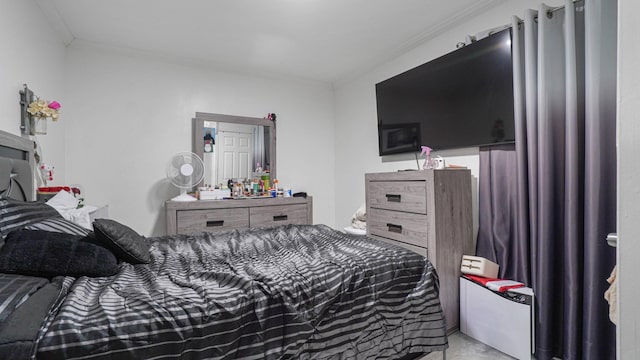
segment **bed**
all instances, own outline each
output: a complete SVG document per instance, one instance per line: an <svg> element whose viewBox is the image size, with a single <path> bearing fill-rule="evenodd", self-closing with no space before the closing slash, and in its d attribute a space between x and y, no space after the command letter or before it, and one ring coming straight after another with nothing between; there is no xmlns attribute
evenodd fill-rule
<svg viewBox="0 0 640 360"><path fill-rule="evenodd" d="M83 359L409 359L434 351L443 351L448 347L445 323L438 296L438 275L426 258L405 249L363 237L352 236L322 225L286 226L146 238L124 224L106 219L94 222L95 231L90 233L59 218L44 205L32 202L33 194L29 145L17 137L0 131L0 194L0 230L4 244L0 250L0 358Z"/></svg>

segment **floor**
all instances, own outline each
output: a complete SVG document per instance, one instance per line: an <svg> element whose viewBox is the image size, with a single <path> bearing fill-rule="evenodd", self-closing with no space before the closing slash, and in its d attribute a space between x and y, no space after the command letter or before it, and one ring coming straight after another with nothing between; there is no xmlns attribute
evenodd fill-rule
<svg viewBox="0 0 640 360"><path fill-rule="evenodd" d="M446 351L446 360L513 360L514 358L496 350L457 331L448 337L449 347ZM419 359L420 360L443 360L442 352L435 352Z"/></svg>

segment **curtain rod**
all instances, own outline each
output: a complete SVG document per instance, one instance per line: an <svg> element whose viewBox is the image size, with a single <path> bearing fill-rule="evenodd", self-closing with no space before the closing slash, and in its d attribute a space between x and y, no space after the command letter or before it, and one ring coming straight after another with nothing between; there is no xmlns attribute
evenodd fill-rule
<svg viewBox="0 0 640 360"><path fill-rule="evenodd" d="M488 36L495 34L497 32L505 29L511 27L510 23L488 30L487 35ZM564 9L565 7L563 4L562 6L554 7L546 11L546 13L549 18L551 18L553 14L557 11ZM467 45L467 42L458 42L455 47L458 49ZM573 4L582 2L584 7L584 2L587 0L572 0ZM518 27L525 22L523 19L519 19L518 23ZM534 21L538 21L539 15L534 16ZM472 39L472 42L475 41L475 35Z"/></svg>
<svg viewBox="0 0 640 360"><path fill-rule="evenodd" d="M546 13L547 17L551 18L555 12L561 10L565 8L565 6L563 5L561 6L555 7L548 10L547 11ZM572 2L575 4L580 2L584 3L586 1L584 0L573 0ZM539 16L540 15L536 15L535 17L534 15L534 20L537 21ZM524 20L519 20L518 24L523 23ZM584 5L585 4L581 5L584 6Z"/></svg>

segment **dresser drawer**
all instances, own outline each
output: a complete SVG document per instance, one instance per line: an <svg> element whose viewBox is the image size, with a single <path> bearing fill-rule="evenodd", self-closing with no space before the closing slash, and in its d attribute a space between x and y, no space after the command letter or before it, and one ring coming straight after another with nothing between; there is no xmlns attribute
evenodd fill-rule
<svg viewBox="0 0 640 360"><path fill-rule="evenodd" d="M250 226L262 226L294 224L307 224L307 205L303 204L297 204L295 205L280 205L276 206L254 207L250 208L249 217L249 222Z"/></svg>
<svg viewBox="0 0 640 360"><path fill-rule="evenodd" d="M427 195L425 181L372 181L368 183L367 193L369 206L381 209L395 210L423 214L427 214Z"/></svg>
<svg viewBox="0 0 640 360"><path fill-rule="evenodd" d="M367 225L370 233L381 237L398 241L425 248L428 247L427 243L429 226L426 215L399 212L372 208L367 215Z"/></svg>
<svg viewBox="0 0 640 360"><path fill-rule="evenodd" d="M216 231L239 228L244 228L249 226L249 208L230 208L228 209L185 210L177 211L177 229L179 234L186 234L207 231Z"/></svg>

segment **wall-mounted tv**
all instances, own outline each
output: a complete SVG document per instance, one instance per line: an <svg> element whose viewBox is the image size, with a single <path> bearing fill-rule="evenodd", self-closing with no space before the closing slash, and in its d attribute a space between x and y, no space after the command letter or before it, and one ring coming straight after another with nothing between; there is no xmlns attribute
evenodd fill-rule
<svg viewBox="0 0 640 360"><path fill-rule="evenodd" d="M505 29L424 64L376 84L379 148L380 155L419 151L421 144L436 150L449 149L515 142L513 103L513 77L511 43L511 29Z"/></svg>

